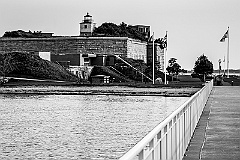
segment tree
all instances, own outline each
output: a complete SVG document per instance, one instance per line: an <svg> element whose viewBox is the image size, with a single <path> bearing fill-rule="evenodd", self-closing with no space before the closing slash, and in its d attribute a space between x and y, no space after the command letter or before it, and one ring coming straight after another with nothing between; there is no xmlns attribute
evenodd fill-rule
<svg viewBox="0 0 240 160"><path fill-rule="evenodd" d="M203 80L205 83L205 77L208 75L213 73L213 65L211 61L209 61L207 57L204 54L199 57L198 58L195 63L194 70L195 73L200 75L203 76Z"/></svg>
<svg viewBox="0 0 240 160"><path fill-rule="evenodd" d="M146 41L146 35L137 30L132 26L127 24L123 22L119 25L117 25L113 23L104 23L100 26L94 29L93 34L93 36L105 36L122 37L127 37L141 40L142 41Z"/></svg>
<svg viewBox="0 0 240 160"><path fill-rule="evenodd" d="M176 61L178 60L175 58L170 58L170 60L168 62L169 64L167 68L166 69L170 75L171 73L172 75L172 79L173 81L173 76L176 75L180 74L178 73L181 72L181 67Z"/></svg>

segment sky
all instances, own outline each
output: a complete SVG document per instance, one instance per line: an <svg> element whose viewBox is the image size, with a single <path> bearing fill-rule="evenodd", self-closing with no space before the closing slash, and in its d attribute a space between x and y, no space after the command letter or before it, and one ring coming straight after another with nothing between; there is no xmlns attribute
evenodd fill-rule
<svg viewBox="0 0 240 160"><path fill-rule="evenodd" d="M227 57L228 39L224 42L219 42L229 27L229 69L240 69L240 41L238 37L240 37L240 21L239 17L240 13L240 0L147 0L59 0L0 0L0 37L7 31L13 31L15 30L51 32L55 35L66 36L74 36L79 35L79 23L83 21L83 17L88 12L99 27L103 22L111 22L117 24L123 22L129 25L137 25L139 24L151 26L151 33L154 33L154 38L160 38L164 37L167 30L168 38L167 61L171 58L176 58L181 67L188 70L193 69L196 60L203 54L213 63L214 69L218 69L219 59L223 60L225 55L226 62L221 64L223 68L227 68Z"/></svg>

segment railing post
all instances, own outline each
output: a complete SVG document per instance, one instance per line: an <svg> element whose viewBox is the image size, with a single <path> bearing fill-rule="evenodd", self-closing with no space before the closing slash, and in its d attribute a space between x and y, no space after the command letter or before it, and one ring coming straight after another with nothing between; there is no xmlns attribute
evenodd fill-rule
<svg viewBox="0 0 240 160"><path fill-rule="evenodd" d="M144 148L139 154L139 160L144 160Z"/></svg>
<svg viewBox="0 0 240 160"><path fill-rule="evenodd" d="M172 147L171 149L172 151L172 155L171 159L174 160L176 160L176 117L174 117L173 120L173 124L172 129L171 127L172 133L171 137L172 141L171 143Z"/></svg>
<svg viewBox="0 0 240 160"><path fill-rule="evenodd" d="M168 151L168 153L167 156L168 154L167 158L170 159L171 159L172 151L172 128L171 130L172 124L172 119L168 124L168 142L167 140L168 146L168 150L167 148Z"/></svg>

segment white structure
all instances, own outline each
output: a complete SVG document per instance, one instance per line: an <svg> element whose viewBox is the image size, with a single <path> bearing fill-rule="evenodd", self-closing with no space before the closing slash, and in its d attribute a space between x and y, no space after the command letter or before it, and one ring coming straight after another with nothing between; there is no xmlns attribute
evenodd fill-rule
<svg viewBox="0 0 240 160"><path fill-rule="evenodd" d="M80 36L91 36L93 31L96 26L96 23L94 23L91 15L90 16L88 12L87 15L84 16L84 19L82 23L80 23Z"/></svg>
<svg viewBox="0 0 240 160"><path fill-rule="evenodd" d="M82 79L86 79L86 80L88 79L93 68L93 66L70 66L69 69L70 72L76 75Z"/></svg>
<svg viewBox="0 0 240 160"><path fill-rule="evenodd" d="M39 52L39 57L45 60L51 61L51 57L50 59L51 55L50 57L50 52Z"/></svg>
<svg viewBox="0 0 240 160"><path fill-rule="evenodd" d="M176 110L171 114L162 122L158 125L148 134L131 149L118 160L176 160L180 160L182 159L198 122L213 87L213 80L205 84L205 85L201 90L196 93Z"/></svg>
<svg viewBox="0 0 240 160"><path fill-rule="evenodd" d="M142 42L138 40L130 38L127 38L127 58L140 59L144 61L146 64L147 60L147 44L146 42Z"/></svg>

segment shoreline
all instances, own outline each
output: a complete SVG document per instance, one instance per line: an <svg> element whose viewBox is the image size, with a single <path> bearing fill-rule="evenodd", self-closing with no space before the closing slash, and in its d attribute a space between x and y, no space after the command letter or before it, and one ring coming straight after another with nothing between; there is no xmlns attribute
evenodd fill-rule
<svg viewBox="0 0 240 160"><path fill-rule="evenodd" d="M134 87L118 86L84 86L80 87L64 86L17 86L11 87L7 86L9 87L0 87L0 94L26 94L47 95L109 95L130 96L155 96L176 97L190 97L194 94L202 88L183 87L181 88L138 88Z"/></svg>

